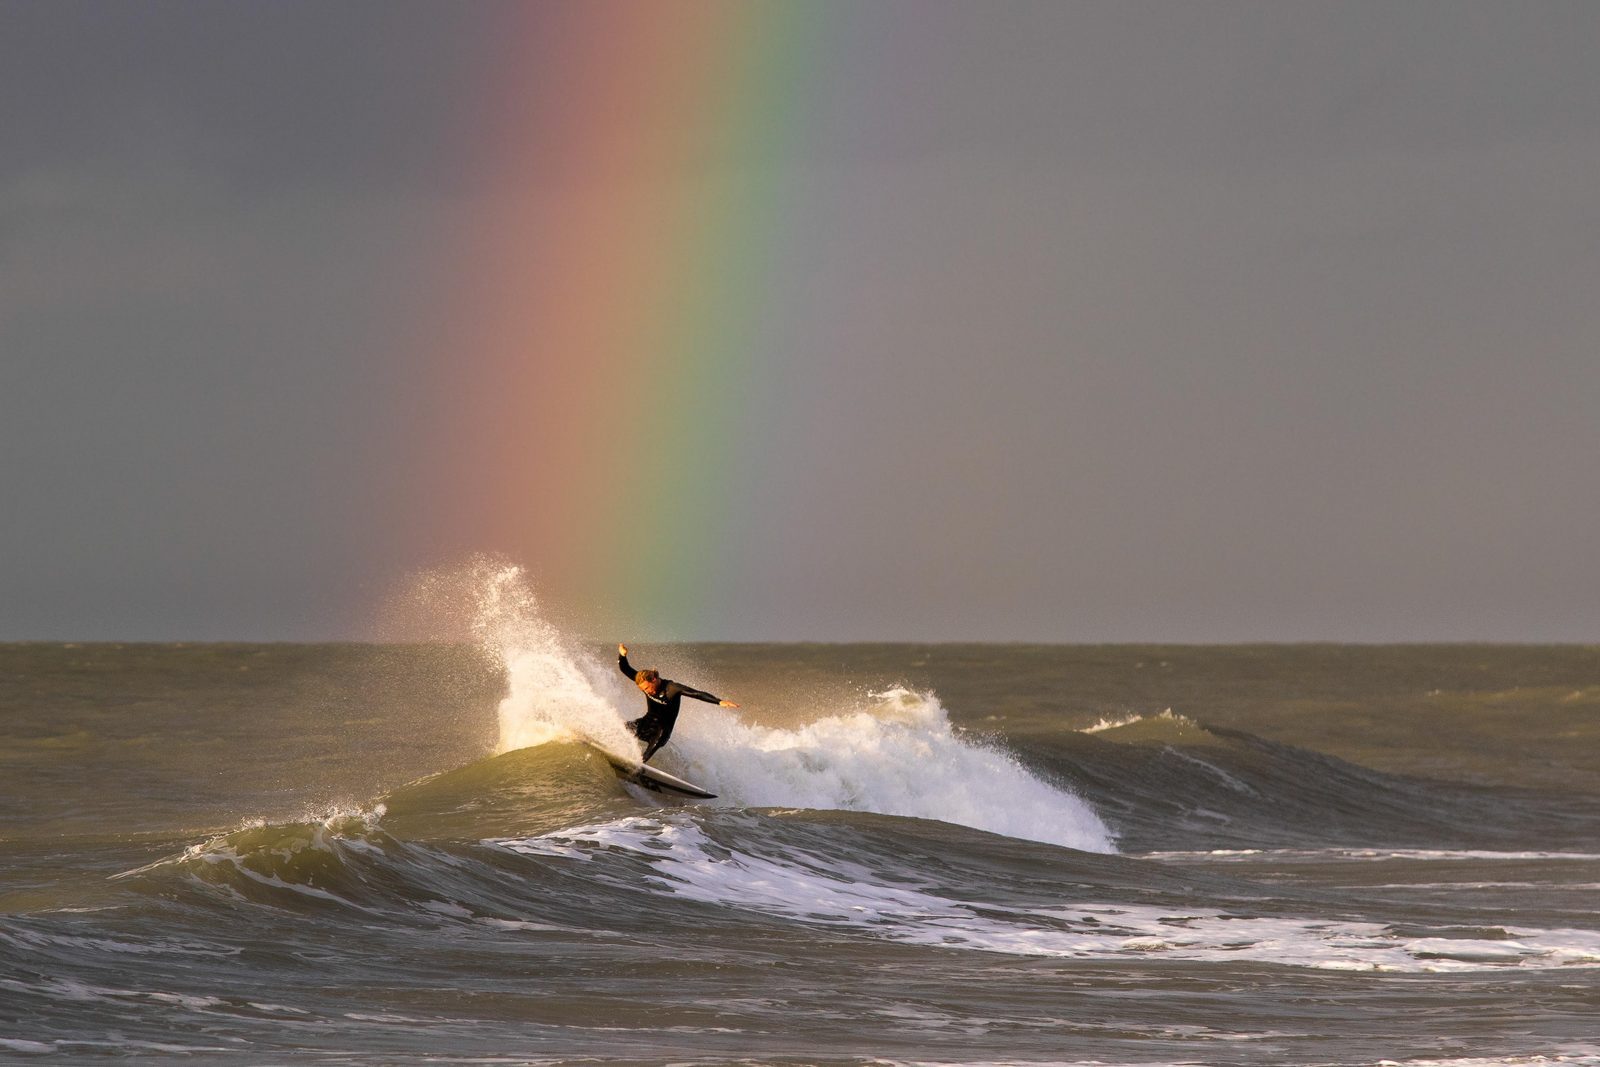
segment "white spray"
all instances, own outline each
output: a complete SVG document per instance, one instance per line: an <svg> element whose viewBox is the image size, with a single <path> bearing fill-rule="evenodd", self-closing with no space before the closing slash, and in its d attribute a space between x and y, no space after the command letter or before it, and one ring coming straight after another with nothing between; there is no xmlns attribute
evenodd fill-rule
<svg viewBox="0 0 1600 1067"><path fill-rule="evenodd" d="M482 561L474 565L476 612L471 628L477 641L500 659L507 673L508 693L498 707L500 752L585 736L619 752L639 752L638 742L625 728L619 705L621 675L611 666L573 646L558 630L540 615L537 600L520 566Z"/></svg>

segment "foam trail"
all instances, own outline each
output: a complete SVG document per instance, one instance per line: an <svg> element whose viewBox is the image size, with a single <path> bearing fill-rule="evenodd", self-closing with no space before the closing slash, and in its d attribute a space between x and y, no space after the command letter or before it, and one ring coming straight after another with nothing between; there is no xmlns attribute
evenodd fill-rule
<svg viewBox="0 0 1600 1067"><path fill-rule="evenodd" d="M496 842L514 852L591 860L623 850L647 861L655 881L674 896L777 915L800 922L853 927L872 937L931 946L1035 956L1110 959L1134 953L1205 962L1255 961L1322 970L1405 973L1432 973L1518 969L1600 968L1600 932L1582 929L1521 927L1462 937L1459 930L1404 929L1378 922L1315 916L1242 914L1205 905L1184 907L1175 917L1172 906L1090 900L1044 909L1007 906L991 900L980 905L909 884L886 884L848 862L783 846L776 852L756 848L731 854L692 822L633 818L530 838ZM640 876L631 863L622 875L631 882Z"/></svg>
<svg viewBox="0 0 1600 1067"><path fill-rule="evenodd" d="M1032 775L1008 754L957 736L937 698L897 688L879 696L871 708L829 716L793 730L757 726L723 711L700 712L674 735L675 758L686 765L689 776L730 801L744 805L856 810L952 822L1008 836L1100 852L1114 852L1113 835L1087 802Z"/></svg>

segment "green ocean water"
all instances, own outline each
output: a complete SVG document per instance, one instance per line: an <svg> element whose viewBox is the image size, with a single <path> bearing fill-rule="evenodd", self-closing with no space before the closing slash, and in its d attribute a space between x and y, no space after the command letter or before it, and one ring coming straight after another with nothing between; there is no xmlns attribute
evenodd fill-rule
<svg viewBox="0 0 1600 1067"><path fill-rule="evenodd" d="M189 1062L1224 1063L1273 1064L1600 1062L1600 648L1572 646L1352 646L632 645L633 660L741 702L739 713L689 705L660 764L720 793L711 803L667 803L623 785L571 732L615 729L642 710L605 647L562 639L522 646L0 645L0 1059L77 1062L117 1056Z"/></svg>

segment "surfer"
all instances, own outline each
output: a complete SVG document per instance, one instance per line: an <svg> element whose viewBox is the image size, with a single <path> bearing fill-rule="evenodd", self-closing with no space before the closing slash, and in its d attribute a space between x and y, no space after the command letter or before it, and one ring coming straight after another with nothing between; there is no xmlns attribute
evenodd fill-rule
<svg viewBox="0 0 1600 1067"><path fill-rule="evenodd" d="M662 678L655 669L636 670L628 663L626 645L619 644L618 668L647 696L647 711L642 717L627 723L628 728L646 745L641 762L647 762L669 739L679 713L681 698L686 696L728 708L739 708L737 704L671 680Z"/></svg>

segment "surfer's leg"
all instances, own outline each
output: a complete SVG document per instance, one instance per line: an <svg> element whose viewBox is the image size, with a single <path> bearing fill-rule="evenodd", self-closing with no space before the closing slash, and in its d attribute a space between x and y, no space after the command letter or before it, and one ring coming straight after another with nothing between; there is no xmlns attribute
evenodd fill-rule
<svg viewBox="0 0 1600 1067"><path fill-rule="evenodd" d="M629 728L646 746L641 762L646 762L666 743L671 731L658 720L646 716L628 723Z"/></svg>
<svg viewBox="0 0 1600 1067"><path fill-rule="evenodd" d="M649 743L646 753L642 759L646 762L668 742L673 732L674 723L670 721L658 721L655 725L654 733L649 739Z"/></svg>

